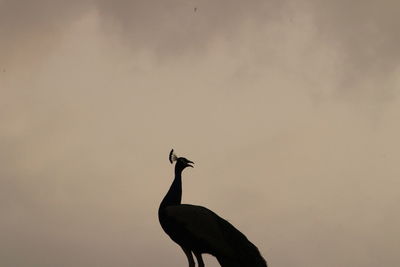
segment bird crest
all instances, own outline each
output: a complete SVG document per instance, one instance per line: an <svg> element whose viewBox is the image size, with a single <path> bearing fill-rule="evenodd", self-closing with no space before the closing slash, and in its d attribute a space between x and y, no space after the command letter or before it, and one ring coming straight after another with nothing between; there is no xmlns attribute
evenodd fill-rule
<svg viewBox="0 0 400 267"><path fill-rule="evenodd" d="M178 156L174 153L174 149L172 149L169 154L169 160L171 164L178 159Z"/></svg>

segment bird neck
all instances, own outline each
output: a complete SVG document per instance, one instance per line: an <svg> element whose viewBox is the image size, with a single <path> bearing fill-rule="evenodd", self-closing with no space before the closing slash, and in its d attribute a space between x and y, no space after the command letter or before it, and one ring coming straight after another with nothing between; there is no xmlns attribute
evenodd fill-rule
<svg viewBox="0 0 400 267"><path fill-rule="evenodd" d="M160 205L160 209L172 205L177 205L181 204L182 192L182 178L181 171L175 171L175 177L169 189L169 190L162 201Z"/></svg>

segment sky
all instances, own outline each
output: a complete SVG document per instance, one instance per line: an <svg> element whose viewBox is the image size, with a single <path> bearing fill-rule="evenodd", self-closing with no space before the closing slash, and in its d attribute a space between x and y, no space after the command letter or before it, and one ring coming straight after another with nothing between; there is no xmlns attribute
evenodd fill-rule
<svg viewBox="0 0 400 267"><path fill-rule="evenodd" d="M180 248L168 238L159 225L157 215L158 206L173 180L173 167L168 160L169 149L195 162L195 169L185 170L183 177L183 202L205 206L227 219L256 244L270 266L288 267L333 266L398 266L400 183L400 140L400 66L399 1L251 0L247 1L175 0L168 1L84 0L79 1L47 0L0 0L0 213L0 265L6 267L37 267L186 266L186 258ZM205 256L206 266L219 266L213 257Z"/></svg>

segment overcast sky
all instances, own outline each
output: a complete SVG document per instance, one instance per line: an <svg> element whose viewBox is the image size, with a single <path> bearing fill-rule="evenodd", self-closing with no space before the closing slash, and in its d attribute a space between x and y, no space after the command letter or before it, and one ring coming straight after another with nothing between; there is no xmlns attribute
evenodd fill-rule
<svg viewBox="0 0 400 267"><path fill-rule="evenodd" d="M183 202L206 206L231 222L256 245L272 267L355 266L399 266L400 184L400 62L399 1L381 1L255 0L249 1L173 0L169 1L85 0L76 1L48 0L0 0L0 265L6 267L76 267L187 266L186 258L180 248L165 235L158 222L157 209L173 178L173 166L167 161L170 148L196 163L195 168L184 171ZM206 256L206 266L218 266L215 259Z"/></svg>

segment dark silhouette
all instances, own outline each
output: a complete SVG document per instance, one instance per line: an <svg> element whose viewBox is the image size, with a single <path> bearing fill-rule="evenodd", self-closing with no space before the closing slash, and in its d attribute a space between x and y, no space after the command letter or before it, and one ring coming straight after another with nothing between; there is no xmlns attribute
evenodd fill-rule
<svg viewBox="0 0 400 267"><path fill-rule="evenodd" d="M181 247L187 257L189 263L189 267L194 267L195 264L192 253L197 257L198 266L205 267L202 257L203 252L215 256L222 267L266 267L267 265L256 246L251 243L244 235L228 222L210 210L204 207L186 204L181 204L182 192L182 171L187 167L193 167L193 162L183 157L177 157L171 149L169 157L170 162L176 161L175 168L175 177L169 190L160 204L158 212L159 220L163 229L170 237L175 242Z"/></svg>

